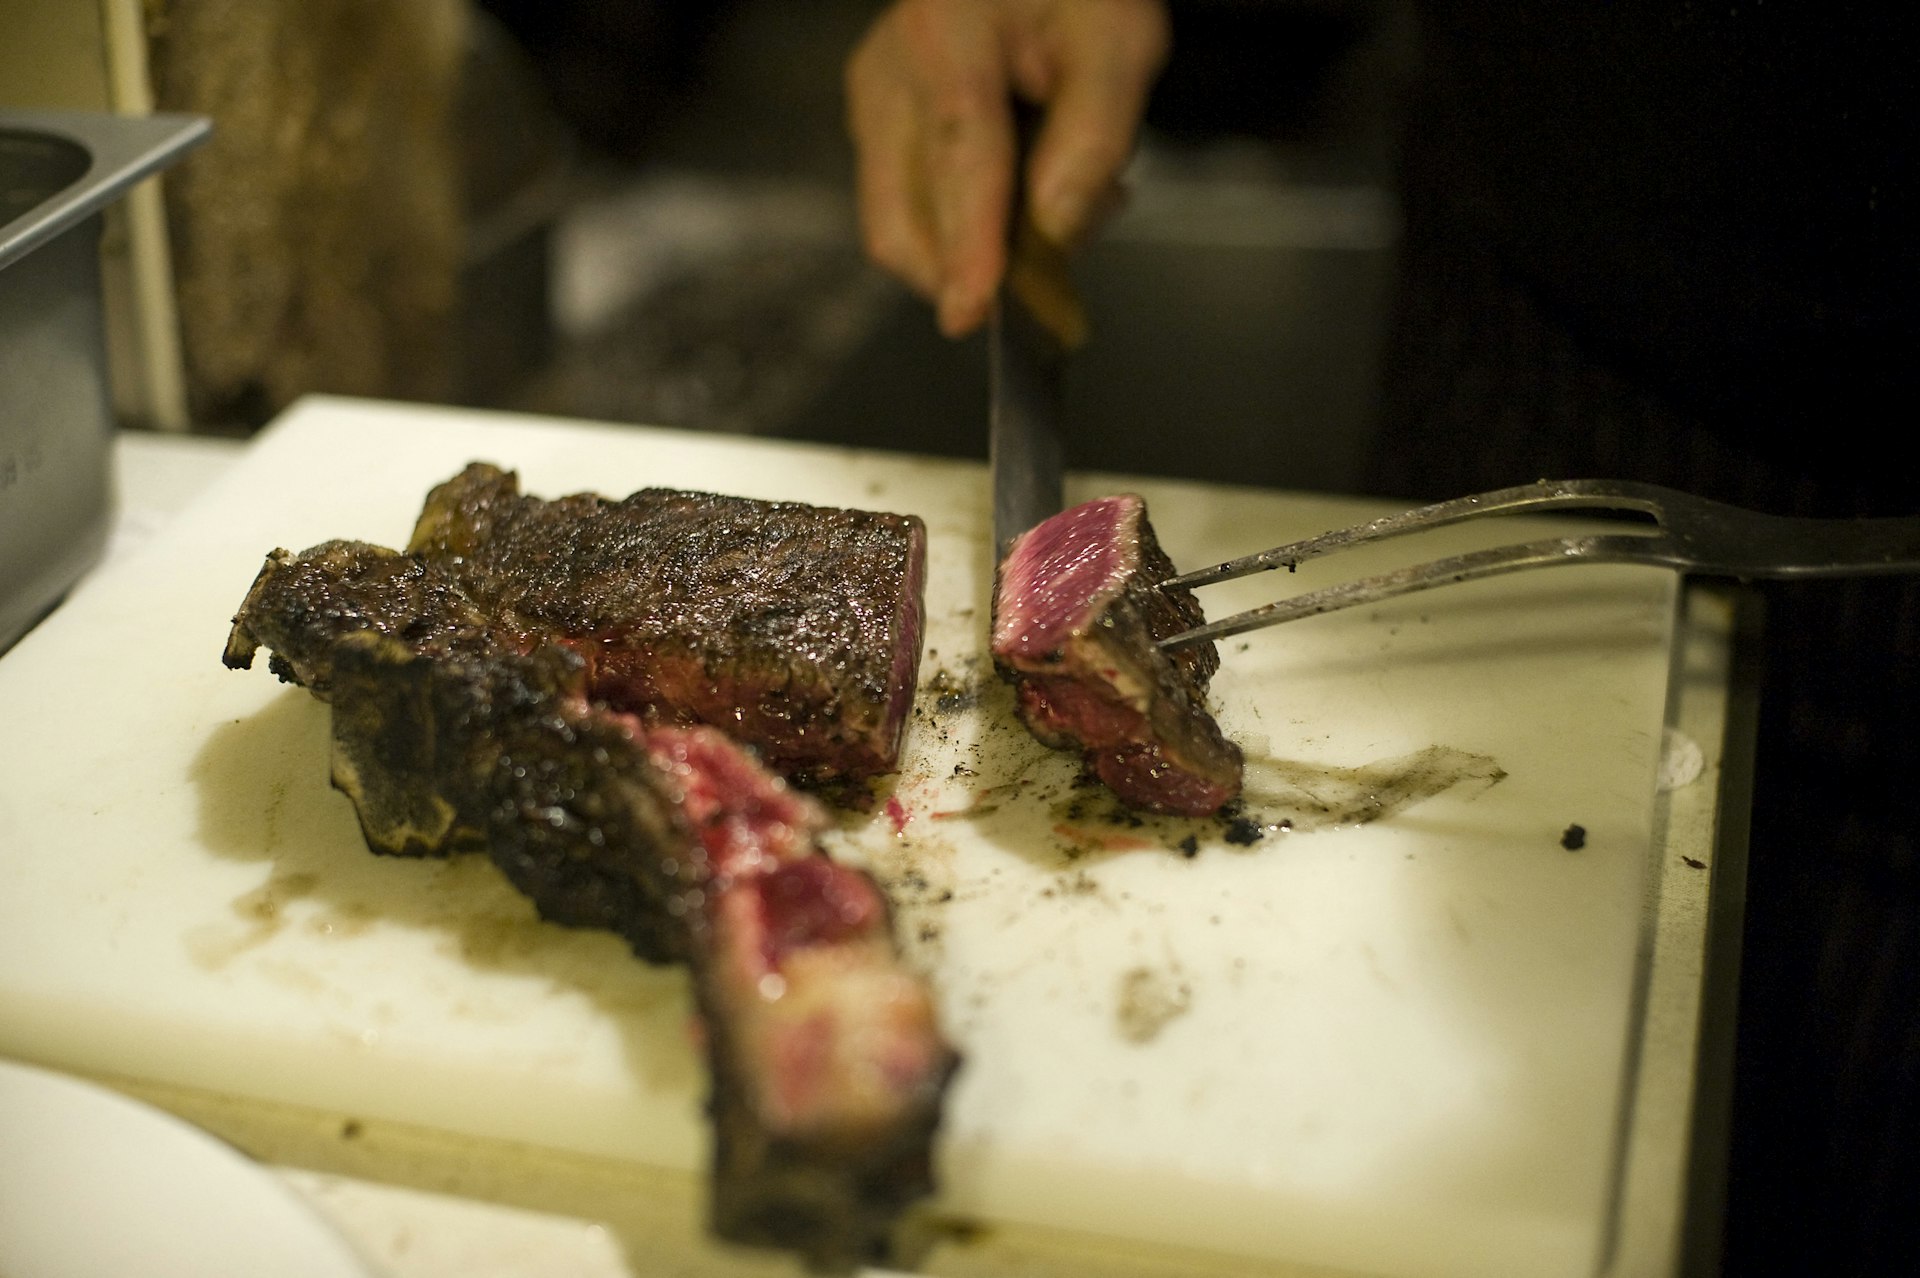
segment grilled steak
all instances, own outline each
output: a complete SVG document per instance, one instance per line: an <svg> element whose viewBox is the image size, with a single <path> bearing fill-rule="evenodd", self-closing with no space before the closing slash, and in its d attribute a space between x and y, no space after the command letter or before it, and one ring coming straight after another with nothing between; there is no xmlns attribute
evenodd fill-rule
<svg viewBox="0 0 1920 1278"><path fill-rule="evenodd" d="M818 851L825 811L711 726L655 723L597 700L588 657L515 611L478 600L443 558L333 541L298 556L276 550L246 594L223 657L230 667L247 667L261 644L273 649L272 668L332 703L332 779L353 801L370 848L399 856L484 851L551 921L617 931L644 960L688 964L705 1028L716 1136L711 1207L715 1231L732 1240L797 1249L816 1267L839 1268L881 1257L898 1210L931 1190L930 1144L955 1056L938 1029L928 986L899 962L886 898L864 873L834 864Z"/></svg>
<svg viewBox="0 0 1920 1278"><path fill-rule="evenodd" d="M1206 685L1219 663L1211 642L1163 652L1156 642L1204 622L1200 604L1188 590L1162 591L1157 584L1176 574L1154 535L1141 498L1122 494L1090 501L1050 518L1015 540L997 574L991 646L996 666L1016 686L1018 712L1033 734L1051 746L1081 750L1097 775L1128 805L1150 811L1194 815L1211 814L1239 793L1243 761L1240 749L1225 739L1204 703Z"/></svg>
<svg viewBox="0 0 1920 1278"><path fill-rule="evenodd" d="M439 566L487 613L565 642L583 655L593 698L657 721L710 723L756 748L775 770L802 779L859 779L894 769L913 691L922 639L925 529L915 517L650 488L618 501L582 494L549 501L519 495L515 476L478 462L431 493L407 550Z"/></svg>

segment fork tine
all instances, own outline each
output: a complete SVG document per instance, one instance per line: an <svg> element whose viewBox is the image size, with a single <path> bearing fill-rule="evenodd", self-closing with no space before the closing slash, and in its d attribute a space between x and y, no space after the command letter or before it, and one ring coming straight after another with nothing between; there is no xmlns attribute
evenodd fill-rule
<svg viewBox="0 0 1920 1278"><path fill-rule="evenodd" d="M1627 481L1590 480L1542 481L1444 501L1379 518L1173 577L1161 583L1161 589L1201 587L1283 567L1293 570L1299 563L1353 546L1474 519L1531 510L1626 509L1661 518L1660 489Z"/></svg>
<svg viewBox="0 0 1920 1278"><path fill-rule="evenodd" d="M1582 563L1627 563L1686 568L1686 562L1666 536L1629 534L1578 536L1512 544L1436 560L1304 593L1217 620L1159 641L1163 650L1237 634L1309 616L1375 602L1439 586L1530 569Z"/></svg>

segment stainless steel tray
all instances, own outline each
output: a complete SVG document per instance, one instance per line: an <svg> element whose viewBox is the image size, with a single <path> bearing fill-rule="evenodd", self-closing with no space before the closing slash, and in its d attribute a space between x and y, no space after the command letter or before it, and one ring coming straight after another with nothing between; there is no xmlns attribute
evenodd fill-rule
<svg viewBox="0 0 1920 1278"><path fill-rule="evenodd" d="M0 110L0 651L4 649L51 607L96 558L104 545L111 513L109 454L113 427L98 253L102 211L135 183L170 164L209 135L209 120L188 116L120 117L98 113Z"/></svg>

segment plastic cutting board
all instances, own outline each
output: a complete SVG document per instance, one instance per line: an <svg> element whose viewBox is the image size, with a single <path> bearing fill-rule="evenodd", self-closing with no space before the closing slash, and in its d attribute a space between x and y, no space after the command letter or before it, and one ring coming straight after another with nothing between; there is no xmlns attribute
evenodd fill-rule
<svg viewBox="0 0 1920 1278"><path fill-rule="evenodd" d="M1592 1273L1605 1251L1677 589L1661 571L1584 567L1465 585L1228 640L1216 689L1224 728L1248 750L1249 802L1234 821L1131 820L1019 729L983 655L990 579L983 466L771 442L317 398L284 415L200 503L135 556L98 573L0 664L0 1052L63 1066L692 1170L704 1161L701 1071L687 1041L684 979L638 965L614 938L543 925L483 859L405 863L365 853L349 806L326 783L327 710L265 671L227 672L219 660L229 621L266 551L344 536L401 545L427 489L476 458L514 468L534 495L666 485L920 513L930 526L929 627L905 769L869 812L847 815L833 850L869 863L894 895L902 941L937 981L947 1026L966 1053L941 1138L942 1206L962 1213L1210 1250L1404 1275ZM1139 490L1174 561L1189 566L1347 523L1378 508L1355 502L1142 479L1076 475L1072 496ZM1206 592L1214 615L1343 573L1493 540L1485 529L1463 529Z"/></svg>

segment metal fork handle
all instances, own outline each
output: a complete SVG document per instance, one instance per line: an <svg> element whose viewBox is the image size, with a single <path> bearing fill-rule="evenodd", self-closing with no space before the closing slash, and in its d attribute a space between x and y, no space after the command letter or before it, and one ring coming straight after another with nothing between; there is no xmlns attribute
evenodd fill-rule
<svg viewBox="0 0 1920 1278"><path fill-rule="evenodd" d="M1300 563L1348 547L1489 516L1530 511L1612 510L1633 512L1653 520L1644 532L1567 537L1494 548L1421 564L1295 596L1204 625L1162 641L1162 648L1172 648L1447 584L1534 568L1576 563L1632 563L1742 579L1873 575L1920 571L1920 518L1822 519L1762 514L1654 485L1614 480L1543 481L1436 503L1287 544L1170 579L1162 586L1195 588Z"/></svg>
<svg viewBox="0 0 1920 1278"><path fill-rule="evenodd" d="M1795 517L1762 514L1693 498L1683 520L1671 511L1665 533L1691 572L1745 579L1773 579L1885 575L1920 571L1920 517L1900 517L1847 519Z"/></svg>
<svg viewBox="0 0 1920 1278"><path fill-rule="evenodd" d="M1920 518L1837 520L1764 515L1688 497L1684 519L1665 511L1669 527L1646 534L1606 534L1549 539L1492 548L1427 562L1301 594L1208 623L1165 639L1158 646L1169 649L1449 584L1529 569L1585 563L1629 564L1662 567L1693 574L1748 579L1885 575L1920 571ZM1311 540L1317 544L1340 539L1307 555L1412 529L1367 533L1367 525ZM1472 514L1453 514L1439 522L1456 523ZM1238 576L1263 569L1255 567L1231 574ZM1569 502L1550 503L1565 510Z"/></svg>
<svg viewBox="0 0 1920 1278"><path fill-rule="evenodd" d="M1920 569L1920 518L1813 518L1760 513L1651 484L1614 480L1565 480L1538 482L1445 501L1397 513L1184 574L1162 584L1168 588L1196 588L1297 564L1353 546L1486 517L1527 512L1628 511L1649 517L1648 534L1659 524L1698 570L1753 577L1828 576L1903 572Z"/></svg>

